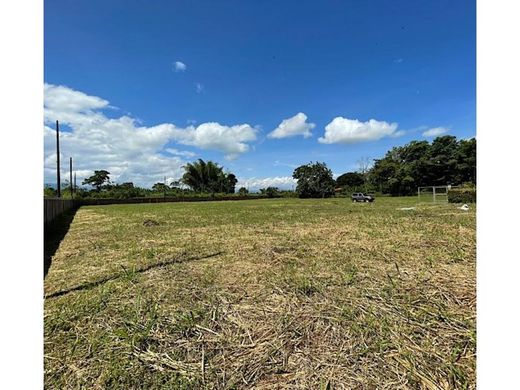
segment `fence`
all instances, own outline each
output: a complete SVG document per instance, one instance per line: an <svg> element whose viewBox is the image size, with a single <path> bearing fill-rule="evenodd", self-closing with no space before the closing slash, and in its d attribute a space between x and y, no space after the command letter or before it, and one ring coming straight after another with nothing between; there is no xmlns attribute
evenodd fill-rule
<svg viewBox="0 0 520 390"><path fill-rule="evenodd" d="M50 223L60 215L67 211L74 209L78 205L76 200L67 199L44 198L44 224L46 225Z"/></svg>
<svg viewBox="0 0 520 390"><path fill-rule="evenodd" d="M200 196L192 197L153 197L131 198L125 199L103 198L91 198L78 200L79 205L97 205L120 204L150 203L177 202L192 202L215 201L227 201L240 200L263 199L268 197L265 195L249 195L247 196L217 196L213 197L209 196L205 197Z"/></svg>
<svg viewBox="0 0 520 390"><path fill-rule="evenodd" d="M125 199L103 198L95 198L74 200L68 199L44 198L44 220L45 226L51 222L57 217L67 211L85 205L98 205L121 204L150 203L177 202L193 202L216 201L223 201L263 199L268 197L265 195L250 195L246 196L237 196L195 197L163 197L133 198Z"/></svg>

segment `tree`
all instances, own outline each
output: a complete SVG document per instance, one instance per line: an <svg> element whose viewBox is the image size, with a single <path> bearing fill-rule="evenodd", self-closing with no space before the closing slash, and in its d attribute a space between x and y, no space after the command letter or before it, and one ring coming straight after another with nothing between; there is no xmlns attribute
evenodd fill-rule
<svg viewBox="0 0 520 390"><path fill-rule="evenodd" d="M457 169L457 154L458 144L456 137L447 135L435 138L430 147L430 160L429 158L430 165L429 169L432 174L432 184L427 185L434 185L455 184Z"/></svg>
<svg viewBox="0 0 520 390"><path fill-rule="evenodd" d="M472 183L476 184L476 138L466 140L460 140L459 142L457 154L457 181L460 183Z"/></svg>
<svg viewBox="0 0 520 390"><path fill-rule="evenodd" d="M293 173L293 178L297 180L296 192L300 198L320 198L329 197L334 194L334 187L335 183L332 175L332 171L328 169L325 163L317 162L313 164L312 162L306 165L303 165L295 169Z"/></svg>
<svg viewBox="0 0 520 390"><path fill-rule="evenodd" d="M361 157L357 162L358 167L358 171L361 175L363 178L364 183L365 187L365 191L367 191L367 187L369 176L370 168L373 166L372 161L373 160L368 157Z"/></svg>
<svg viewBox="0 0 520 390"><path fill-rule="evenodd" d="M223 168L211 161L206 162L200 158L197 162L189 163L184 166L185 172L181 180L185 184L189 186L193 191L204 192L209 192L213 193L217 192L234 193L236 184L238 181L233 173L224 173Z"/></svg>
<svg viewBox="0 0 520 390"><path fill-rule="evenodd" d="M411 195L416 193L417 187L424 186L453 184L457 185L467 182L476 183L476 139L457 141L456 137L450 136L444 136L435 138L431 144L426 141L413 141L403 146L391 148L382 159L376 160L374 165L369 172L371 183L384 193L389 193L393 195Z"/></svg>
<svg viewBox="0 0 520 390"><path fill-rule="evenodd" d="M46 185L45 184L44 191L44 197L55 197L57 193L57 192L52 186Z"/></svg>
<svg viewBox="0 0 520 390"><path fill-rule="evenodd" d="M170 186L172 189L176 189L181 187L182 184L180 180L173 180L172 182L171 180Z"/></svg>
<svg viewBox="0 0 520 390"><path fill-rule="evenodd" d="M336 180L336 185L340 187L355 188L363 185L365 181L363 176L361 173L357 172L348 172L339 176Z"/></svg>
<svg viewBox="0 0 520 390"><path fill-rule="evenodd" d="M280 191L279 191L278 187L266 187L268 188L263 188L259 190L262 195L266 195L269 198L273 198L280 195Z"/></svg>
<svg viewBox="0 0 520 390"><path fill-rule="evenodd" d="M91 185L95 187L97 192L100 192L101 189L104 184L110 182L110 178L109 177L110 173L108 171L104 170L95 170L93 175L88 178L87 178L81 183L84 185Z"/></svg>
<svg viewBox="0 0 520 390"><path fill-rule="evenodd" d="M164 183L158 182L159 183L155 183L152 187L152 190L156 192L165 193L169 188L169 186Z"/></svg>
<svg viewBox="0 0 520 390"><path fill-rule="evenodd" d="M247 195L248 193L249 195L249 191L245 187L241 187L238 191L238 195L239 194L243 196Z"/></svg>
<svg viewBox="0 0 520 390"><path fill-rule="evenodd" d="M226 177L226 191L224 192L232 194L235 193L235 187L238 181L236 177L233 173L229 173Z"/></svg>
<svg viewBox="0 0 520 390"><path fill-rule="evenodd" d="M140 188L134 186L133 182L124 182L126 183L111 185L109 192L110 196L119 199L127 199L139 196Z"/></svg>

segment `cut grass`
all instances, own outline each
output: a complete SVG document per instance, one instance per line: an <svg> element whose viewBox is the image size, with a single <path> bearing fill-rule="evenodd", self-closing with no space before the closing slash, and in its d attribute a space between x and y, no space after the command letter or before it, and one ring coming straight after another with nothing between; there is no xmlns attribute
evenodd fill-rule
<svg viewBox="0 0 520 390"><path fill-rule="evenodd" d="M417 388L434 389L475 387L475 211L463 212L448 204L417 203L416 198L380 198L373 204L353 204L346 199L299 200L283 199L226 202L121 205L81 207L55 255L45 282L45 385L50 388L334 388ZM412 211L396 210L410 205L417 207ZM158 223L144 225L148 219Z"/></svg>

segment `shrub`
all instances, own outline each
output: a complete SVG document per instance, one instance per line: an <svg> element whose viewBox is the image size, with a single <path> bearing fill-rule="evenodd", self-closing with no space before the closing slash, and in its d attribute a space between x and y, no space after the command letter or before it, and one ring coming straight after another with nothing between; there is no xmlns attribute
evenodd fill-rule
<svg viewBox="0 0 520 390"><path fill-rule="evenodd" d="M279 197L280 196L280 192L278 188L276 187L266 187L268 188L263 188L259 190L261 192L259 193L266 196L269 198Z"/></svg>
<svg viewBox="0 0 520 390"><path fill-rule="evenodd" d="M453 203L476 203L476 188L472 187L464 187L452 189L448 191L448 202Z"/></svg>

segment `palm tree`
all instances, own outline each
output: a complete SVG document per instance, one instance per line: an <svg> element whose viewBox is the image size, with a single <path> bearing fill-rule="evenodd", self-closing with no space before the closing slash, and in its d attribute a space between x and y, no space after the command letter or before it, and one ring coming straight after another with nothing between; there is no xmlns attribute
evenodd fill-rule
<svg viewBox="0 0 520 390"><path fill-rule="evenodd" d="M188 163L184 166L185 172L181 180L185 184L189 186L192 190L200 192L217 192L222 191L225 177L222 168L212 161L205 162L204 160L200 159L197 161L192 163Z"/></svg>

